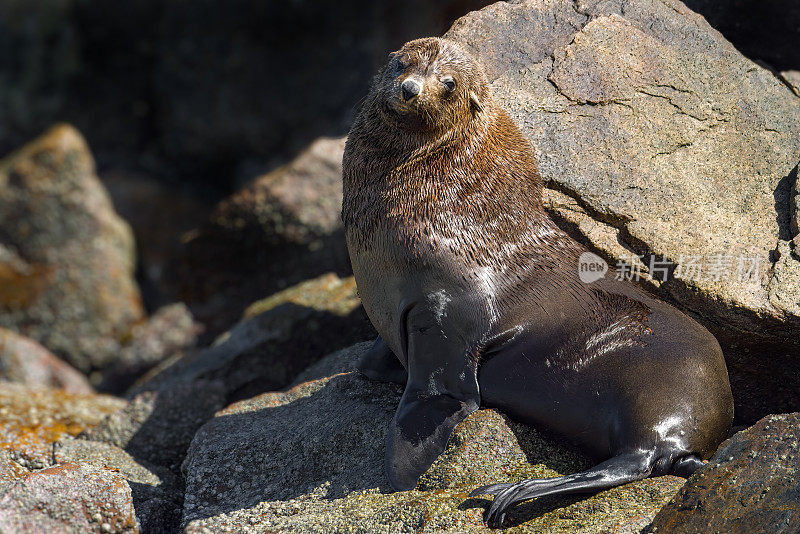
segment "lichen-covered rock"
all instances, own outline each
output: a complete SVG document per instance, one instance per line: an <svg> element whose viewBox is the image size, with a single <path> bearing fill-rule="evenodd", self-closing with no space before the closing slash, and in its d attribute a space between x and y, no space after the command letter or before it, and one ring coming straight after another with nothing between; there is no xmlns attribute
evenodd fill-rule
<svg viewBox="0 0 800 534"><path fill-rule="evenodd" d="M104 395L84 395L70 394L63 391L39 388L32 388L17 384L6 383L0 386L0 449L5 449L17 463L29 469L38 469L51 464L52 450L53 443L65 437L74 436L100 422L103 417L120 409L127 404L124 400Z"/></svg>
<svg viewBox="0 0 800 534"><path fill-rule="evenodd" d="M767 416L753 426L736 434L722 445L705 467L693 475L682 489L658 514L646 532L676 534L702 532L717 532L729 534L787 534L800 532L800 429L800 413Z"/></svg>
<svg viewBox="0 0 800 534"><path fill-rule="evenodd" d="M218 205L207 223L189 239L175 264L176 283L181 299L191 304L201 320L217 333L231 326L239 317L244 307L258 297L329 271L349 274L349 264L341 223L343 138L330 139L322 138L313 143L290 163L258 178Z"/></svg>
<svg viewBox="0 0 800 534"><path fill-rule="evenodd" d="M308 379L283 392L268 393L231 405L200 429L193 441L184 464L187 486L183 519L187 532L256 532L294 530L309 532L440 532L444 531L483 532L482 512L487 501L467 498L469 491L479 484L578 471L590 465L587 459L546 439L533 429L513 422L493 410L480 410L459 425L444 454L437 460L414 491L391 493L384 472L385 431L402 393L400 386L372 382L352 370L352 365L370 345L363 342L326 358L308 372ZM634 520L647 522L684 482L676 477L658 477L606 491L592 497L546 498L514 508L510 523L522 532L607 532Z"/></svg>
<svg viewBox="0 0 800 534"><path fill-rule="evenodd" d="M86 378L79 372L34 341L4 328L0 327L0 381L6 381L18 383L29 386L37 386L64 389L67 393L87 394L92 393L93 389Z"/></svg>
<svg viewBox="0 0 800 534"><path fill-rule="evenodd" d="M124 477L115 470L88 464L64 463L28 474L16 482L0 499L0 532L71 532L132 534L138 532L130 488Z"/></svg>
<svg viewBox="0 0 800 534"><path fill-rule="evenodd" d="M38 341L82 371L105 366L113 359L134 324L144 318L140 295L134 280L134 244L130 229L116 214L105 190L95 174L94 162L85 141L75 129L65 124L50 129L41 137L0 161L0 226L3 230L0 239L0 324Z"/></svg>
<svg viewBox="0 0 800 534"><path fill-rule="evenodd" d="M353 278L340 278L330 272L317 278L305 281L252 304L247 308L241 321L219 338L207 349L190 353L154 373L139 385L139 389L164 389L178 383L186 384L199 379L219 381L223 384L229 402L286 386L306 367L332 351L376 335L360 303Z"/></svg>
<svg viewBox="0 0 800 534"><path fill-rule="evenodd" d="M151 533L174 532L179 525L183 498L182 487L179 480L167 469L142 463L125 451L113 445L106 443L67 438L54 444L53 461L57 464L71 463L92 465L116 470L128 483L130 487L136 516L142 532Z"/></svg>
<svg viewBox="0 0 800 534"><path fill-rule="evenodd" d="M168 359L181 354L195 345L202 328L195 320L184 303L177 303L160 308L144 323L135 326L132 331L130 343L121 349L119 355L111 366L103 372L103 380L98 388L104 391L119 392L123 391L145 372Z"/></svg>
<svg viewBox="0 0 800 534"><path fill-rule="evenodd" d="M742 421L798 406L800 339L795 335L800 323L800 256L786 253L797 230L790 224L790 196L800 160L800 99L770 71L748 60L699 16L676 0L601 1L523 0L497 3L461 18L446 35L469 48L485 65L495 95L533 143L548 191L547 208L560 223L611 261L610 275L617 275L616 262L627 262L642 271L645 285L692 313L720 339L731 371L738 416ZM668 280L662 283L662 271L668 270Z"/></svg>

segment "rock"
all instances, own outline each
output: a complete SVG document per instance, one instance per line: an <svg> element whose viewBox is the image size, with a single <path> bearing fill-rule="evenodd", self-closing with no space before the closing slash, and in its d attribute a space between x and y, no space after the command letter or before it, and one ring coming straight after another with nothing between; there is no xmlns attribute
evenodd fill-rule
<svg viewBox="0 0 800 534"><path fill-rule="evenodd" d="M711 0L686 0L685 4L705 17L712 26L718 30L749 58L764 60L778 68L800 67L800 52L795 45L800 39L800 6L794 0L773 0L766 2L755 0L740 0L728 3L722 3Z"/></svg>
<svg viewBox="0 0 800 534"><path fill-rule="evenodd" d="M222 382L228 403L260 393L285 387L303 370L329 352L376 335L360 303L353 278L341 278L329 273L284 290L251 305L245 312L242 320L228 332L221 336L207 349L190 353L148 377L139 385L139 389L170 389L173 384L187 384L199 379Z"/></svg>
<svg viewBox="0 0 800 534"><path fill-rule="evenodd" d="M194 319L191 313L182 302L162 307L145 323L135 326L132 331L130 343L123 348L112 366L103 372L103 380L99 388L104 391L121 392L131 385L142 374L171 357L181 354L195 345L202 328Z"/></svg>
<svg viewBox="0 0 800 534"><path fill-rule="evenodd" d="M181 384L171 384L167 387L139 392L131 397L130 402L120 409L108 415L95 426L81 433L79 437L86 440L108 443L123 449L137 461L145 464L165 467L177 474L187 448L196 431L223 406L224 391L219 381L195 380Z"/></svg>
<svg viewBox="0 0 800 534"><path fill-rule="evenodd" d="M77 395L58 390L32 388L17 384L5 383L0 388L0 447L10 453L12 460L29 469L37 469L50 465L51 461L53 443L67 436L74 436L100 422L103 417L120 409L127 404L124 400L104 395Z"/></svg>
<svg viewBox="0 0 800 534"><path fill-rule="evenodd" d="M93 393L93 389L86 378L80 373L34 341L24 337L4 328L0 328L0 380L8 381L30 386L36 386L62 389L68 393L83 394Z"/></svg>
<svg viewBox="0 0 800 534"><path fill-rule="evenodd" d="M54 448L53 459L56 464L72 463L81 464L89 464L99 467L106 467L117 471L127 482L130 487L136 516L142 532L175 532L180 522L183 494L180 482L171 472L163 468L143 465L123 450L113 445L71 438L58 442Z"/></svg>
<svg viewBox="0 0 800 534"><path fill-rule="evenodd" d="M56 532L133 533L138 532L130 488L123 477L114 470L87 464L65 463L29 474L15 483L0 499L0 530L7 532Z"/></svg>
<svg viewBox="0 0 800 534"><path fill-rule="evenodd" d="M65 124L50 129L41 137L0 161L0 226L3 230L0 240L0 325L36 340L83 372L107 365L116 355L121 343L130 332L132 326L144 317L138 289L133 279L134 261L134 245L130 229L116 214L105 190L95 175L94 162L85 141L75 129Z"/></svg>
<svg viewBox="0 0 800 534"><path fill-rule="evenodd" d="M229 406L201 428L193 440L184 465L187 486L183 520L187 532L296 531L486 532L481 517L486 501L468 498L469 491L479 484L576 471L591 465L587 459L546 439L533 429L520 425L491 410L480 410L458 426L444 454L437 460L414 491L391 493L383 470L385 430L403 391L396 385L371 382L349 368L370 345L364 342L327 357L308 373L311 377L327 370L333 375L302 382L283 392L270 392ZM659 477L603 492L589 498L547 498L515 508L512 521L523 532L605 532L636 517L652 517L684 481L675 477Z"/></svg>
<svg viewBox="0 0 800 534"><path fill-rule="evenodd" d="M800 158L800 101L773 73L749 61L700 17L675 0L604 1L598 2L558 0L542 1L500 2L459 19L446 35L462 43L485 64L496 96L534 144L547 188L547 208L557 221L613 264L625 262L644 269L643 284L696 317L720 339L729 366L739 420L752 421L769 412L797 409L800 383L800 341L795 334L800 325L800 258L783 253L796 232L790 228L789 200ZM666 283L659 273L669 271Z"/></svg>
<svg viewBox="0 0 800 534"><path fill-rule="evenodd" d="M800 531L800 480L796 474L800 465L800 413L767 416L751 427L736 434L722 445L705 467L693 475L673 499L658 514L646 532L673 533L715 532L757 534L794 533Z"/></svg>
<svg viewBox="0 0 800 534"><path fill-rule="evenodd" d="M253 297L264 296L306 279L331 271L349 275L350 270L340 215L342 198L342 157L345 138L323 139L314 142L290 163L257 179L218 205L206 225L200 228L186 244L174 267L179 299L191 304L200 319L216 334L230 327L240 316L245 306L254 301Z"/></svg>

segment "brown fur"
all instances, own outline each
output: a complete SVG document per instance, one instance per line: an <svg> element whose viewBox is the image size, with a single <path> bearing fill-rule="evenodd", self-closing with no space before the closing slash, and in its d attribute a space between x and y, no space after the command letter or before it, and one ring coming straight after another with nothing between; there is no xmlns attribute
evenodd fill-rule
<svg viewBox="0 0 800 534"><path fill-rule="evenodd" d="M544 214L541 201L542 185L531 146L503 109L492 100L486 77L479 65L461 48L447 40L430 38L412 41L390 56L391 60L377 77L350 133L344 157L344 182L346 191L342 218L356 248L367 241L369 233L380 225L393 224L408 232L409 246L417 249L432 240L449 241L453 250L481 264L503 260L497 254L497 246L518 241L521 220L526 225L542 221ZM425 84L418 101L411 106L402 105L398 98L400 83L412 74L424 76ZM439 80L443 75L452 75L458 85L452 94L447 94ZM485 229L491 225L491 243L484 239L471 239L478 227ZM470 93L479 101L479 107L471 102ZM400 71L397 63L402 61L406 68Z"/></svg>

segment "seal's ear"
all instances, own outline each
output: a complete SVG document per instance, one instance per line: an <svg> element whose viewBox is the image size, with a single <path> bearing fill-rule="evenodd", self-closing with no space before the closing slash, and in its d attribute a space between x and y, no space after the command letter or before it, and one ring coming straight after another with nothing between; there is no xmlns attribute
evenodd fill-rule
<svg viewBox="0 0 800 534"><path fill-rule="evenodd" d="M483 108L480 100L477 94L472 90L469 95L470 103L473 108L473 110L477 112L482 111Z"/></svg>

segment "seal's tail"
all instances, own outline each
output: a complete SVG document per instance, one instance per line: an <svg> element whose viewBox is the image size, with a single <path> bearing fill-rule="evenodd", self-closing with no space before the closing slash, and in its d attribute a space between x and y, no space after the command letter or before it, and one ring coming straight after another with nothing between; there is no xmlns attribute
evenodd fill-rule
<svg viewBox="0 0 800 534"><path fill-rule="evenodd" d="M478 488L471 493L470 497L494 494L495 498L485 515L486 524L491 527L501 527L508 509L518 503L530 499L550 495L581 493L598 491L649 477L652 474L663 474L672 473L687 477L704 463L695 455L685 455L673 460L669 455L656 458L652 450L618 455L588 470L570 475L546 479L530 479L515 483L492 484Z"/></svg>

